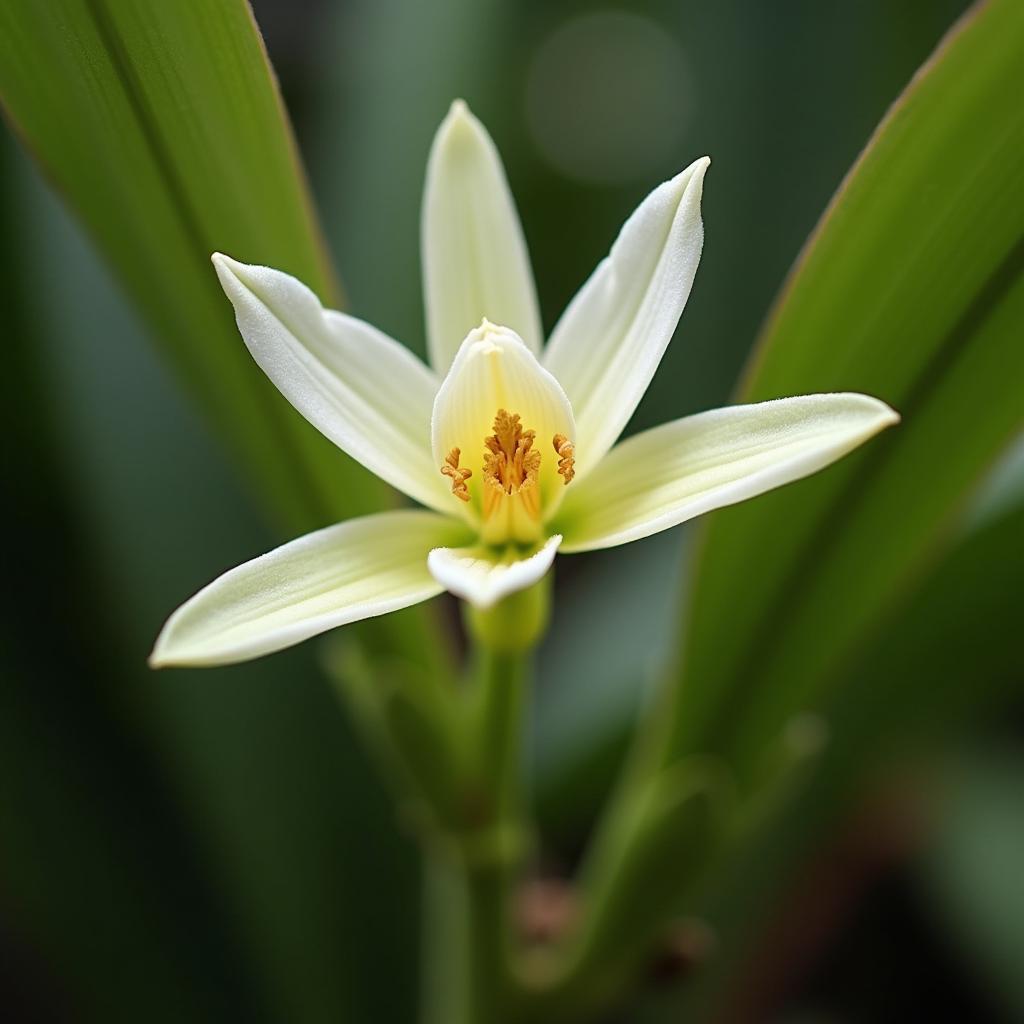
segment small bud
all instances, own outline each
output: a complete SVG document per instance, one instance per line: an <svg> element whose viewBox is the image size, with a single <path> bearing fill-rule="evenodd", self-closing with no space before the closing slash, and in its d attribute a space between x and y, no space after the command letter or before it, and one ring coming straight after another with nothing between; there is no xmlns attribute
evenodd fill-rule
<svg viewBox="0 0 1024 1024"><path fill-rule="evenodd" d="M496 652L513 653L531 650L538 642L546 630L550 616L551 578L553 574L549 572L536 583L531 586L513 593L488 608L480 608L471 604L464 605L467 628L480 644Z"/></svg>

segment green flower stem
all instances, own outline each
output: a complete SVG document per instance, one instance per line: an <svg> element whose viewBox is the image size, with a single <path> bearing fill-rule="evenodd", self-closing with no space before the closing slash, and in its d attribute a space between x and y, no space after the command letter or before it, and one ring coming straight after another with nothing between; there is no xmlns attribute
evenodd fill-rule
<svg viewBox="0 0 1024 1024"><path fill-rule="evenodd" d="M486 805L483 809L489 829L493 830L500 844L511 837L507 830L517 831L523 803L521 780L522 770L521 758L528 658L523 653L498 651L481 646L476 655L476 680L470 712L470 735L476 754L479 775L480 797Z"/></svg>
<svg viewBox="0 0 1024 1024"><path fill-rule="evenodd" d="M462 688L445 679L426 679L409 664L368 661L359 650L342 646L329 653L329 667L402 806L402 819L415 830L424 851L422 1024L504 1024L513 1020L523 992L512 971L512 898L531 835L523 786L523 732L532 653L547 624L551 581L546 580L485 610L466 608L466 625L471 644L467 677Z"/></svg>
<svg viewBox="0 0 1024 1024"><path fill-rule="evenodd" d="M528 657L524 651L501 651L480 641L481 630L478 635L473 671L475 677L467 708L467 734L470 748L466 786L463 792L465 821L460 843L462 879L462 907L465 933L464 1018L465 1024L487 1024L504 1019L510 984L509 967L512 892L525 850L527 829L524 813L522 752Z"/></svg>
<svg viewBox="0 0 1024 1024"><path fill-rule="evenodd" d="M516 1000L516 985L510 967L512 947L512 897L530 835L523 788L523 733L531 654L546 624L550 584L546 581L483 611L467 608L467 630L472 641L469 684L460 710L459 817L449 841L428 848L425 874L424 995L424 1024L496 1024L513 1019L510 1007Z"/></svg>

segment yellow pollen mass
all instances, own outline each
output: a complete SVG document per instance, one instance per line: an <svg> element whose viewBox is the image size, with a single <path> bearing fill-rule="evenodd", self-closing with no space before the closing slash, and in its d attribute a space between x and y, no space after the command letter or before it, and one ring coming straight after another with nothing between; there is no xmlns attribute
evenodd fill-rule
<svg viewBox="0 0 1024 1024"><path fill-rule="evenodd" d="M541 460L540 452L533 449L536 433L532 430L523 430L519 414L511 414L504 409L499 409L494 420L493 434L484 440L486 450L484 454L484 478L491 486L499 488L507 494L512 494L535 483Z"/></svg>
<svg viewBox="0 0 1024 1024"><path fill-rule="evenodd" d="M568 485L575 475L574 464L575 460L574 451L574 445L564 434L556 433L553 438L553 448L559 457L558 468L558 473L563 476L565 485Z"/></svg>
<svg viewBox="0 0 1024 1024"><path fill-rule="evenodd" d="M453 447L447 456L444 464L440 470L442 474L451 478L452 484L452 492L456 497L465 502L470 500L469 488L466 482L472 475L472 470L459 467L461 451L458 447Z"/></svg>
<svg viewBox="0 0 1024 1024"><path fill-rule="evenodd" d="M483 474L488 487L484 495L484 515L489 518L500 503L503 496L520 495L525 512L533 518L539 517L539 496L536 482L541 460L540 452L532 448L537 434L532 430L524 430L519 415L500 408L496 414L493 426L493 434L484 439L485 448Z"/></svg>
<svg viewBox="0 0 1024 1024"><path fill-rule="evenodd" d="M541 518L541 490L538 481L542 460L541 451L536 448L536 430L525 428L519 414L499 407L493 421L493 433L483 439L482 473L484 485L481 495L481 510L486 527L485 532L495 538L514 537L523 540L532 539ZM474 471L460 466L462 448L452 447L439 471L451 480L452 494L467 504L472 499L468 482ZM575 447L565 434L556 433L551 442L558 460L557 471L567 485L575 476Z"/></svg>

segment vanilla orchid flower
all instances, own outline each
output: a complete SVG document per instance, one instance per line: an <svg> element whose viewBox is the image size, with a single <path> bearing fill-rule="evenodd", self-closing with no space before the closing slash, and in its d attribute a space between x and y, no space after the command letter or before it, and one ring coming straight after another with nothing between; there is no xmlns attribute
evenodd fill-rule
<svg viewBox="0 0 1024 1024"><path fill-rule="evenodd" d="M439 127L429 158L422 216L422 250L430 367L373 326L349 315L324 309L311 290L285 273L214 254L214 264L251 355L288 400L337 446L425 508L391 511L339 523L297 539L228 572L196 594L169 618L150 657L152 665L225 665L273 652L337 626L413 605L445 590L483 608L542 579L558 552L581 552L630 542L814 473L899 419L882 401L856 393L810 395L713 410L677 420L616 443L657 369L689 296L702 248L701 193L709 159L698 160L652 192L626 222L611 250L571 302L544 346L536 293L524 237L497 150L483 127L460 100Z"/></svg>

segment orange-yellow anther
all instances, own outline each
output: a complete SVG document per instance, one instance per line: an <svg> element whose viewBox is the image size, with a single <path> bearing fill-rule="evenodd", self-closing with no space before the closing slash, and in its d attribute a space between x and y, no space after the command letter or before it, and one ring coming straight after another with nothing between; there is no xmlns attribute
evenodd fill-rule
<svg viewBox="0 0 1024 1024"><path fill-rule="evenodd" d="M541 460L540 453L532 448L537 434L532 430L523 430L519 414L511 414L499 408L494 421L493 434L485 439L484 476L488 483L510 495L531 486L535 483Z"/></svg>
<svg viewBox="0 0 1024 1024"><path fill-rule="evenodd" d="M574 445L564 434L554 434L553 441L553 447L559 457L558 468L558 473L563 476L566 486L572 480L575 474L574 465Z"/></svg>
<svg viewBox="0 0 1024 1024"><path fill-rule="evenodd" d="M452 492L456 497L465 502L470 500L469 488L466 482L472 475L472 470L458 467L462 451L457 447L452 448L440 470L442 474L451 478L452 484Z"/></svg>
<svg viewBox="0 0 1024 1024"><path fill-rule="evenodd" d="M516 501L532 520L540 519L540 495L536 483L541 461L540 452L534 449L535 431L523 429L519 415L500 408L495 417L492 435L484 439L485 447L483 473L488 486L483 494L483 512L485 519L490 519L504 504L505 497L516 496Z"/></svg>

